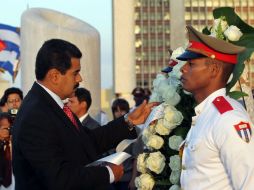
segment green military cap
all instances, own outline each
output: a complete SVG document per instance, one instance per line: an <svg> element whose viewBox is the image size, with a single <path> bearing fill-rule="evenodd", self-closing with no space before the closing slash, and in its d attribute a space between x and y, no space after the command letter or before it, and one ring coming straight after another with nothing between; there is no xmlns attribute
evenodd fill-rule
<svg viewBox="0 0 254 190"><path fill-rule="evenodd" d="M214 37L206 35L198 31L191 26L186 26L188 32L189 44L184 53L177 57L178 60L183 60L183 61L204 57L208 57L226 62L233 64L237 64L237 54L244 51L245 47L238 46L220 39L218 39Z"/></svg>

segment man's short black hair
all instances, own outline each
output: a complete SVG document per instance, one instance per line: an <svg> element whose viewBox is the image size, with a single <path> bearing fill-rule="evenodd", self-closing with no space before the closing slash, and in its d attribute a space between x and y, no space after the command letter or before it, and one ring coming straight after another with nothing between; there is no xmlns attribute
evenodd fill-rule
<svg viewBox="0 0 254 190"><path fill-rule="evenodd" d="M87 106L87 111L88 111L92 103L92 100L90 91L86 90L88 89L82 88L77 88L75 92L75 95L80 103L84 101L86 102Z"/></svg>
<svg viewBox="0 0 254 190"><path fill-rule="evenodd" d="M53 39L46 41L42 46L39 51L36 58L35 73L37 81L38 80L43 80L49 70L54 68L58 70L61 74L65 74L67 70L71 67L71 58L77 58L81 59L82 55L81 51L73 44L64 40L58 39Z"/></svg>
<svg viewBox="0 0 254 190"><path fill-rule="evenodd" d="M111 107L112 111L112 113L115 113L118 109L118 108L123 111L127 111L125 112L128 113L130 109L129 104L126 100L121 98L118 98L114 100Z"/></svg>
<svg viewBox="0 0 254 190"><path fill-rule="evenodd" d="M9 95L12 94L18 94L21 100L23 100L23 93L21 89L15 87L11 87L7 89L6 89L2 98L1 97L1 102L4 103L6 103Z"/></svg>

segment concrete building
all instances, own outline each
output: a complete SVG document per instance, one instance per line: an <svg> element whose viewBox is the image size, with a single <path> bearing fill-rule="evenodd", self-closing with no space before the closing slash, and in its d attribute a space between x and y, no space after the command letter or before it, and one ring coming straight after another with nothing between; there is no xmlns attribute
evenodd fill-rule
<svg viewBox="0 0 254 190"><path fill-rule="evenodd" d="M190 24L201 31L206 26L211 26L213 22L212 9L224 6L234 7L236 11L242 19L251 25L254 25L254 0L127 0L113 0L113 21L114 25L113 29L114 41L114 85L116 93L122 93L126 94L136 86L152 88L152 82L156 75L162 68L166 66L169 58L168 49L174 49L185 44L185 25ZM250 72L254 73L254 64L250 64ZM118 70L119 67L126 70ZM133 73L135 73L134 79L132 79ZM250 86L254 87L253 81ZM254 74L251 74L252 78L254 78ZM122 36L118 34L122 32Z"/></svg>

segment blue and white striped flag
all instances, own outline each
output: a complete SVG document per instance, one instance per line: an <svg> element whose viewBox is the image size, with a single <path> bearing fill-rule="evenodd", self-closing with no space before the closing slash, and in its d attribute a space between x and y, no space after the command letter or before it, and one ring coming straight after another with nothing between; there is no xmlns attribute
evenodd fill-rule
<svg viewBox="0 0 254 190"><path fill-rule="evenodd" d="M16 71L16 68L19 61L20 53L20 35L16 27L11 26L3 24L0 24L0 41L2 49L1 47L0 51L0 69L7 71L14 77L14 71Z"/></svg>

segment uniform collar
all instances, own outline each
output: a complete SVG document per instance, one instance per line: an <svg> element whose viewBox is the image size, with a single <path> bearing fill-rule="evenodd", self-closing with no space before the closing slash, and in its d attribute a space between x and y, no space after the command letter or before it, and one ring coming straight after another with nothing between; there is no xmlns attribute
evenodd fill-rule
<svg viewBox="0 0 254 190"><path fill-rule="evenodd" d="M225 96L226 94L226 89L224 88L222 88L218 90L209 95L209 96L198 105L195 108L196 117L197 116L201 114L205 107L207 107L210 103L211 105L211 103L216 97L221 96Z"/></svg>

